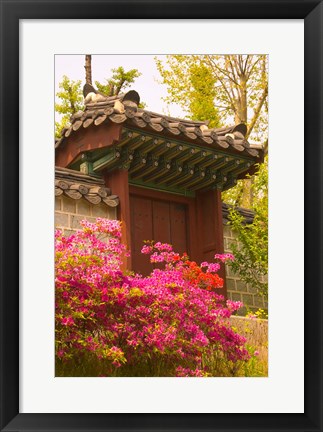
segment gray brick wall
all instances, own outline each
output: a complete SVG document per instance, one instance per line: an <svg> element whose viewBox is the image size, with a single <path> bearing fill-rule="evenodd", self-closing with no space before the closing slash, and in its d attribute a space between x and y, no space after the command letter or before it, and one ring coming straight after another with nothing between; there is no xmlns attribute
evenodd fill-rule
<svg viewBox="0 0 323 432"><path fill-rule="evenodd" d="M55 197L55 228L59 228L62 229L65 235L71 234L77 230L81 229L79 222L84 219L94 222L98 216L99 217L110 219L116 219L117 216L116 209L108 206L104 203L94 205L88 202L83 197L79 200L75 200L63 195Z"/></svg>
<svg viewBox="0 0 323 432"><path fill-rule="evenodd" d="M239 275L233 272L227 264L226 267L226 277L228 298L235 301L241 301L244 303L244 307L237 313L243 315L250 311L255 311L260 308L266 310L268 309L268 304L266 300L263 296L259 296L255 288L249 284L247 284L240 279ZM225 225L224 228L224 244L225 252L229 253L232 252L231 247L232 244L237 244L237 240L235 234L229 226Z"/></svg>

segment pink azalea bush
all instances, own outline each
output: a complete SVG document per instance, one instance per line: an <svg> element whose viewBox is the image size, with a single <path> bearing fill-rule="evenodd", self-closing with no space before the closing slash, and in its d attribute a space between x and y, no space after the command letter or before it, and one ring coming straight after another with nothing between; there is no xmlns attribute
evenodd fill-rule
<svg viewBox="0 0 323 432"><path fill-rule="evenodd" d="M82 221L83 230L67 237L56 231L56 376L210 376L227 374L242 362L246 362L250 357L245 345L246 339L235 332L230 325L229 316L241 306L240 302L224 301L221 291L224 282L217 273L220 263L233 258L230 254L215 255L216 262L198 265L185 254L181 256L172 250L171 245L160 243L148 243L143 246L142 253L150 255L151 262L163 264L163 269L155 268L147 278L137 274L127 274L121 270L122 258L127 253L121 241L120 221L99 219L95 224L86 221Z"/></svg>

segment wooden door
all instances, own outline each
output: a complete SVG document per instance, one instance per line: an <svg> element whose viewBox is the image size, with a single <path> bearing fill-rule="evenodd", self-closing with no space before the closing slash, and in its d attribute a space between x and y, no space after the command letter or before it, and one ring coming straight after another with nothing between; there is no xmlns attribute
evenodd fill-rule
<svg viewBox="0 0 323 432"><path fill-rule="evenodd" d="M149 257L140 253L145 240L153 240L172 244L174 251L181 253L188 252L188 229L187 216L188 212L186 204L132 195L130 198L132 250L132 269L145 275L149 274L153 268L149 261Z"/></svg>

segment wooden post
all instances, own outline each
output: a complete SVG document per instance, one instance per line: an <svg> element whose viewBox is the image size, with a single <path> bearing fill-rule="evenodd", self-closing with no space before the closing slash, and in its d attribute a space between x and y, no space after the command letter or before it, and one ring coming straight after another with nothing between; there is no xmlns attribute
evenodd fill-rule
<svg viewBox="0 0 323 432"><path fill-rule="evenodd" d="M221 254L224 253L223 222L221 192L220 190L211 190L203 192L198 192L196 196L197 216L199 261L206 261L213 262L214 255L217 253ZM224 285L221 293L227 298L225 267L222 265L219 274L224 279Z"/></svg>
<svg viewBox="0 0 323 432"><path fill-rule="evenodd" d="M86 76L86 83L90 85L92 85L92 72L91 55L85 55L85 67L84 65Z"/></svg>
<svg viewBox="0 0 323 432"><path fill-rule="evenodd" d="M128 250L131 251L131 223L129 190L128 175L128 171L126 170L117 169L111 172L105 171L103 175L104 180L106 186L110 188L112 193L119 196L120 203L118 207L118 218L122 223L122 243L126 245ZM124 259L123 270L130 270L132 267L131 256Z"/></svg>
<svg viewBox="0 0 323 432"><path fill-rule="evenodd" d="M217 228L216 231L216 253L224 253L224 241L223 218L222 205L221 190L214 190L215 206L215 223ZM223 290L223 294L227 300L226 272L224 263L220 268L219 274L224 280Z"/></svg>

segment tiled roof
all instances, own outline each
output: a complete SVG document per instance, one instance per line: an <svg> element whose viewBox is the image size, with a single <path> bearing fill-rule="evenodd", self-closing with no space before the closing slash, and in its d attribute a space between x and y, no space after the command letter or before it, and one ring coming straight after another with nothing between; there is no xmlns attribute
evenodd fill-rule
<svg viewBox="0 0 323 432"><path fill-rule="evenodd" d="M91 174L99 174L102 170L128 169L130 183L151 188L156 188L174 193L194 195L196 191L206 190L210 188L226 190L233 186L237 180L255 172L255 164L263 161L264 152L261 146L251 145L245 137L247 129L245 124L213 129L209 129L207 122L194 121L175 118L138 108L140 98L137 92L131 91L124 95L107 97L97 92L93 87L85 85L84 92L85 110L71 116L71 126L63 130L61 138L56 142L57 163ZM98 130L101 125L114 125L121 127L111 127L111 135L109 144L102 144L100 132L108 133L109 128Z"/></svg>
<svg viewBox="0 0 323 432"><path fill-rule="evenodd" d="M73 199L79 199L83 198L92 204L97 204L104 203L108 206L115 207L119 204L119 197L111 194L111 190L105 186L104 181L100 178L90 176L70 169L55 167L55 196L65 195Z"/></svg>
<svg viewBox="0 0 323 432"><path fill-rule="evenodd" d="M206 122L193 121L175 118L138 108L137 103L127 97L130 93L139 95L132 90L125 95L121 95L110 97L106 97L100 94L91 93L86 96L85 101L85 110L78 112L71 117L71 126L63 131L60 139L56 141L56 149L63 143L65 139L74 134L82 128L95 127L111 122L112 123L122 124L126 127L139 129L165 135L171 138L196 144L221 150L226 152L254 158L257 161L261 161L263 157L263 151L261 146L253 146L245 139L246 127L244 124L228 127L213 129L209 129Z"/></svg>
<svg viewBox="0 0 323 432"><path fill-rule="evenodd" d="M248 224L253 222L254 218L254 212L251 210L239 207L235 207L235 209L244 219L244 223ZM229 216L230 210L234 207L230 205L225 203L222 203L222 208L223 222L226 223L229 221Z"/></svg>

